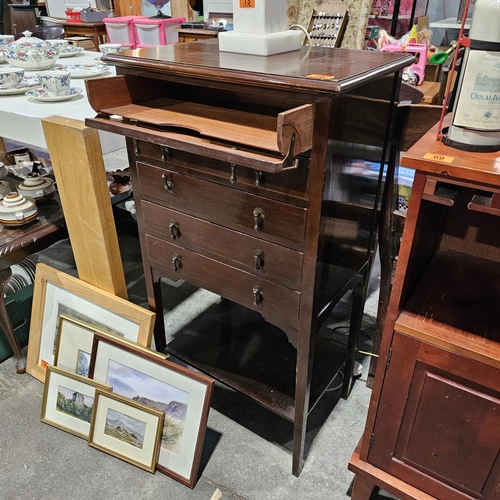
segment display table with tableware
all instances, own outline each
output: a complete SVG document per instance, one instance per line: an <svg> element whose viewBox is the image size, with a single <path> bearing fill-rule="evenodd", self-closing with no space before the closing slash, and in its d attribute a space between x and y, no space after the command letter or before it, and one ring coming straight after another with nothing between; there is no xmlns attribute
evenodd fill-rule
<svg viewBox="0 0 500 500"><path fill-rule="evenodd" d="M15 177L10 174L0 182L10 184L10 194L6 194L4 199L9 198L12 206L18 208L14 211L8 209L9 202L0 201L0 219L5 222L0 224L0 328L4 333L9 343L16 360L16 370L20 373L24 373L26 362L10 319L5 301L13 296L9 293L22 291L21 280L26 285L33 284L34 269L30 270L20 263L26 261L26 257L49 246L59 239L67 236L62 209L58 196L53 189L52 181L45 177L34 194L39 197L36 201L36 214L32 218L32 208L23 206L23 196L18 190L19 185L21 192L34 188L35 176L30 177L33 182L28 181ZM13 155L8 153L0 156L1 164L13 161ZM19 220L21 212L24 218Z"/></svg>
<svg viewBox="0 0 500 500"><path fill-rule="evenodd" d="M22 84L14 88L6 89L0 89L0 137L36 147L46 149L47 147L42 127L41 120L49 116L58 115L83 121L87 118L96 115L88 103L84 79L91 78L112 76L116 74L114 67L105 65L101 62L99 53L83 51L78 47L68 46L59 57L51 69L71 71L71 95L53 99L45 98L36 90L40 88L36 76L37 71L25 69L24 78ZM126 147L123 137L105 132L99 134L103 155ZM0 71L10 66L7 62L0 63ZM26 95L26 91L31 91L31 96Z"/></svg>

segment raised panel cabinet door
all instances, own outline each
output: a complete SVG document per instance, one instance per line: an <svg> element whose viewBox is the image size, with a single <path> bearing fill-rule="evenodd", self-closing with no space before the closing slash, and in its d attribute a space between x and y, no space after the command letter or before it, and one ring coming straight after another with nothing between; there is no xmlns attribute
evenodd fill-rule
<svg viewBox="0 0 500 500"><path fill-rule="evenodd" d="M373 444L368 457L369 462L410 484L439 499L451 500L476 498L484 500L492 500L497 498L500 479L500 379L498 370L493 367L395 332L390 362L384 382L373 438Z"/></svg>

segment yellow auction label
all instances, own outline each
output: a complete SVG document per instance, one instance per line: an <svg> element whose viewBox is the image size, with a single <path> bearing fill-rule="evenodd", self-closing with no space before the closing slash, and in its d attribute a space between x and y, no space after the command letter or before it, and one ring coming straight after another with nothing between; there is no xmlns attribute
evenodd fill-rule
<svg viewBox="0 0 500 500"><path fill-rule="evenodd" d="M240 0L240 8L255 8L255 0Z"/></svg>
<svg viewBox="0 0 500 500"><path fill-rule="evenodd" d="M424 155L424 159L437 161L447 163L452 163L454 159L454 157L433 153L428 153Z"/></svg>

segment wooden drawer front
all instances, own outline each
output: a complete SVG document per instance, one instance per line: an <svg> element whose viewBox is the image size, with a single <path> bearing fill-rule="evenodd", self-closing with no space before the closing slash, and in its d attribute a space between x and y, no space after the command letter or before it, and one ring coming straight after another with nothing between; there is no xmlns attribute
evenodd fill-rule
<svg viewBox="0 0 500 500"><path fill-rule="evenodd" d="M191 216L145 201L141 203L145 233L169 240L175 238L172 243L199 253L203 253L209 257L239 268L256 276L275 281L283 285L297 289L300 285L301 278L303 254L299 252L258 239L242 233L233 231ZM258 271L256 267L255 251L257 253Z"/></svg>
<svg viewBox="0 0 500 500"><path fill-rule="evenodd" d="M157 202L163 205L233 229L241 231L256 237L287 246L297 250L301 250L304 240L306 209L300 208L266 198L243 192L153 166L137 163L141 198ZM263 214L259 219L259 231L254 230L255 223L254 211ZM166 190L165 183L171 183L170 191Z"/></svg>
<svg viewBox="0 0 500 500"><path fill-rule="evenodd" d="M134 154L137 160L146 159L161 163L159 166L204 179L209 180L241 190L246 190L268 196L281 201L285 201L302 206L307 206L307 184L309 159L305 157L299 158L299 165L297 169L292 169L275 174L259 172L236 164L234 175L231 169L231 163L177 150L168 149L158 144L154 144L146 141L134 140L133 145Z"/></svg>
<svg viewBox="0 0 500 500"><path fill-rule="evenodd" d="M300 299L300 293L270 282L216 261L152 236L146 235L146 241L147 251L150 262L160 266L165 277L174 280L183 279L193 284L207 289L237 303L261 313L264 317L283 316L283 310L286 314L286 320L291 327L297 328ZM259 305L254 304L254 290L255 286L262 294L259 298ZM179 259L176 273L174 269L173 256L177 255Z"/></svg>

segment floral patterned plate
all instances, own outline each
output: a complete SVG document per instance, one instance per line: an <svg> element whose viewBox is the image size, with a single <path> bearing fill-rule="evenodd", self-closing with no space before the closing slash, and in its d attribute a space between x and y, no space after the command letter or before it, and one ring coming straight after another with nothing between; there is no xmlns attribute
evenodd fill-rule
<svg viewBox="0 0 500 500"><path fill-rule="evenodd" d="M61 96L50 96L47 91L42 88L27 91L26 95L40 101L51 102L61 101L68 100L81 93L82 89L77 87L73 87L68 90L66 94Z"/></svg>
<svg viewBox="0 0 500 500"><path fill-rule="evenodd" d="M60 51L59 57L62 58L74 56L74 55L83 53L85 50L83 47L69 46L68 47L61 52Z"/></svg>
<svg viewBox="0 0 500 500"><path fill-rule="evenodd" d="M100 75L108 71L109 71L109 66L102 64L78 64L76 65L57 65L51 68L53 70L63 70L71 72L71 78L92 78Z"/></svg>

